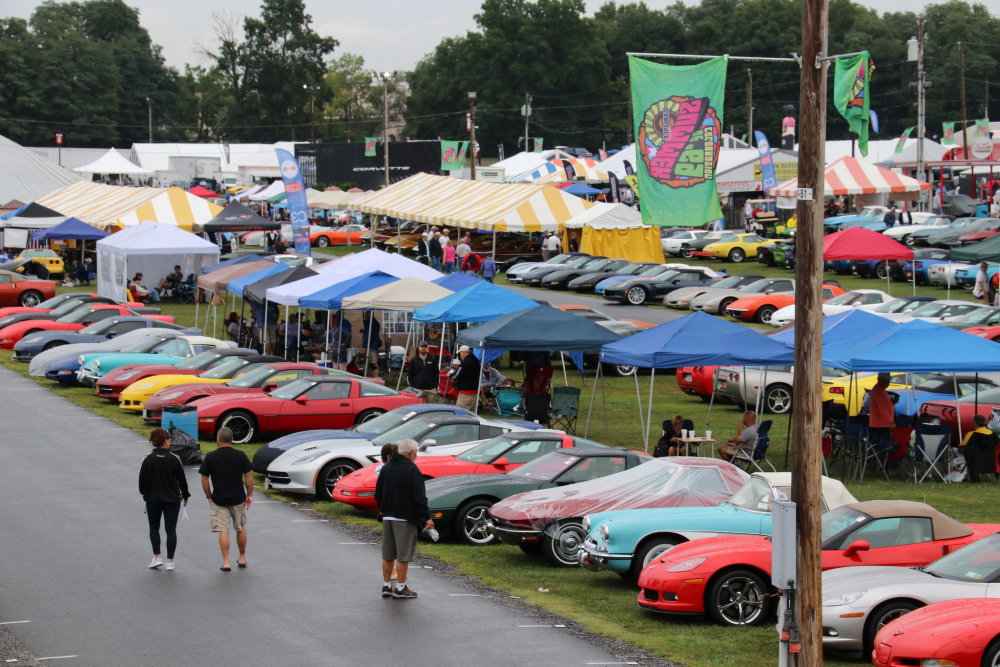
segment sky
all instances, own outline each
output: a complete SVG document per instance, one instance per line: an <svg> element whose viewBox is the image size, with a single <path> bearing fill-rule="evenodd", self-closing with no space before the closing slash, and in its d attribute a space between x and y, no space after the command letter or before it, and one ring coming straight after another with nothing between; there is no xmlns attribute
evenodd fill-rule
<svg viewBox="0 0 1000 667"><path fill-rule="evenodd" d="M322 35L335 37L341 44L333 56L350 53L363 56L368 67L381 71L410 70L445 37L463 35L476 26L473 17L481 5L481 0L344 0L305 0L307 12L312 16L314 30ZM125 0L128 5L139 9L141 23L150 34L153 41L161 46L168 64L182 70L184 64L208 64L203 50L213 47L215 16L236 17L240 24L245 14L259 15L260 0ZM880 12L913 11L931 3L920 0L854 0ZM28 18L40 0L1 0L0 15ZM995 15L1000 14L1000 0L977 0ZM608 0L585 0L588 13L592 13ZM673 0L646 0L647 5L654 8L671 4Z"/></svg>

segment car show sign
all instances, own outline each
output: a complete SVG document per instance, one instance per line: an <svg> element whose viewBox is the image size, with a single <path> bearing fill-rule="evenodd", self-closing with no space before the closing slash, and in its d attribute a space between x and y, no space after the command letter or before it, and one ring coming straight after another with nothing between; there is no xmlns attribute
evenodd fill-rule
<svg viewBox="0 0 1000 667"><path fill-rule="evenodd" d="M631 90L638 163L637 173L643 219L646 224L662 226L699 226L723 217L715 183L715 175L721 144L727 59L720 56L692 66L663 65L629 55Z"/></svg>
<svg viewBox="0 0 1000 667"><path fill-rule="evenodd" d="M834 105L837 110L848 122L849 129L858 136L858 146L862 155L867 157L870 116L869 111L869 91L870 77L874 70L874 64L867 50L855 56L836 58L835 63L834 90Z"/></svg>
<svg viewBox="0 0 1000 667"><path fill-rule="evenodd" d="M291 227L293 235L295 252L307 255L311 254L308 208L304 182L298 162L292 154L282 149L276 149L280 172L285 188Z"/></svg>

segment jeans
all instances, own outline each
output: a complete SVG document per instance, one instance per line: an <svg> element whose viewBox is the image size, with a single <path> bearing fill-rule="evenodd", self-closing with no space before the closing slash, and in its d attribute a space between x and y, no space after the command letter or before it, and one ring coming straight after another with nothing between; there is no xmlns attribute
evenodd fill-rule
<svg viewBox="0 0 1000 667"><path fill-rule="evenodd" d="M167 538L167 559L173 559L177 544L176 527L181 505L180 501L170 503L154 502L146 502L146 509L149 526L149 532L152 549L154 554L161 554L161 549L160 534L159 534L161 514L164 520L164 525Z"/></svg>
<svg viewBox="0 0 1000 667"><path fill-rule="evenodd" d="M441 270L441 264L442 258L439 256L431 256L431 267L437 270Z"/></svg>

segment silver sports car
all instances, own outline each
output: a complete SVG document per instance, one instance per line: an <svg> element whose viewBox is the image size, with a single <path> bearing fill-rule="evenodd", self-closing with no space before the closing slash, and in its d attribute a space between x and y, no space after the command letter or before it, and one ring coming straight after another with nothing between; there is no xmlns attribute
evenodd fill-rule
<svg viewBox="0 0 1000 667"><path fill-rule="evenodd" d="M963 547L921 568L883 567L853 567L827 571L823 575L823 643L825 648L862 651L863 656L871 656L875 635L882 626L914 609L932 603L961 598L1000 598L1000 532Z"/></svg>

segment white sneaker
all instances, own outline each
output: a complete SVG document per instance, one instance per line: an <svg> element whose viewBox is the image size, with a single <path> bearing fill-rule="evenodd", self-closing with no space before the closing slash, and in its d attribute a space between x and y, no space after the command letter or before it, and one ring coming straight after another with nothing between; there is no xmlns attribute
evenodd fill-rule
<svg viewBox="0 0 1000 667"><path fill-rule="evenodd" d="M148 566L149 569L157 569L163 566L164 562L161 557L155 555Z"/></svg>
<svg viewBox="0 0 1000 667"><path fill-rule="evenodd" d="M168 571L173 571L175 568L175 563L172 561L168 560L165 564L165 570Z"/></svg>

